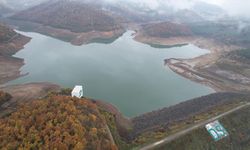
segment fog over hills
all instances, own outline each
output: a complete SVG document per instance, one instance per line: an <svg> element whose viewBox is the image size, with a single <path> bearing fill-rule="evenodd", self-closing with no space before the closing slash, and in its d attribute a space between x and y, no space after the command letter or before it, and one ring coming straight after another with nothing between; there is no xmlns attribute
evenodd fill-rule
<svg viewBox="0 0 250 150"><path fill-rule="evenodd" d="M130 21L137 22L162 21L188 22L199 22L205 20L217 19L222 17L226 15L226 11L225 11L220 7L216 5L203 2L199 1L195 2L189 1L178 1L166 0L168 1L159 0L153 1L149 0L145 1L137 0L133 1L129 0L130 1L116 0L99 0L95 1L85 0L51 0L50 2L77 2L92 5L91 7L95 7L95 9L103 10L114 15L112 16L117 16L125 18ZM24 10L31 7L36 6L42 3L47 3L46 0L40 0L36 1L28 0L19 0L21 1L13 0L2 0L3 4L17 11Z"/></svg>
<svg viewBox="0 0 250 150"><path fill-rule="evenodd" d="M240 30L244 29L249 23L241 18L240 17L230 16L232 13L222 7L222 4L226 1L219 1L222 3L206 2L202 0L176 0L178 1L168 0L165 1L161 0L136 0L134 1L130 0L126 1L120 0L98 0L94 1L90 0L39 0L35 2L31 2L31 0L21 0L17 2L16 0L11 0L9 1L2 1L2 4L9 7L14 8L13 6L25 9L20 11L16 10L15 14L10 18L17 20L29 21L35 23L39 23L43 25L53 27L59 29L65 29L71 32L78 33L83 32L98 31L102 32L107 31L115 32L120 29L119 34L114 34L119 36L122 32L121 30L126 28L126 24L138 24L136 25L164 22L170 22L180 24L193 25L198 23L202 23L202 28L208 22L227 23L234 21L234 26ZM44 33L44 31L40 31L41 27L38 32ZM49 33L48 29L46 29L46 33ZM74 35L73 37L78 37ZM72 41L72 37L71 40L66 41Z"/></svg>
<svg viewBox="0 0 250 150"><path fill-rule="evenodd" d="M160 15L173 13L173 12L185 9L191 10L195 12L204 17L208 17L215 16L219 17L223 14L229 14L233 16L246 16L250 13L248 7L250 2L245 1L241 0L237 1L231 0L219 0L215 1L195 0L125 0L127 1L121 0L98 0L94 1L90 0L67 0L70 1L77 1L86 3L90 3L100 5L112 7L122 7L128 9L131 11L135 11L138 13L145 13L162 14ZM5 5L13 9L18 10L23 10L28 8L42 3L43 2L48 1L46 0L0 0L0 5ZM52 1L66 1L64 0L49 0ZM246 5L238 5L242 3Z"/></svg>
<svg viewBox="0 0 250 150"><path fill-rule="evenodd" d="M16 10L21 10L37 5L47 0L0 0L0 5L1 3L4 4L9 7Z"/></svg>

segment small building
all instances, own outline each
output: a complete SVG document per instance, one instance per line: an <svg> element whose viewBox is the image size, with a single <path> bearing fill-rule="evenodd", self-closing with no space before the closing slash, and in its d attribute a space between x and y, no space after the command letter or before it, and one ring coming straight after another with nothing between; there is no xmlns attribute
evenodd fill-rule
<svg viewBox="0 0 250 150"><path fill-rule="evenodd" d="M76 85L72 91L71 94L72 97L82 98L83 96L83 86L77 85Z"/></svg>

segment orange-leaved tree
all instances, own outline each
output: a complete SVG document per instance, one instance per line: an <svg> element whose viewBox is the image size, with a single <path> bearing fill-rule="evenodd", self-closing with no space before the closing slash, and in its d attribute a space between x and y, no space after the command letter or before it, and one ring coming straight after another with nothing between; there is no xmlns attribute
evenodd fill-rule
<svg viewBox="0 0 250 150"><path fill-rule="evenodd" d="M94 149L106 150L113 149L113 145L111 143L105 126L105 122L98 110L97 106L89 100L73 98L68 96L51 96L44 99L36 100L28 104L25 104L19 107L16 112L12 113L11 115L0 120L0 148L13 149L57 149L62 150L71 149L82 150L87 149L96 150Z"/></svg>

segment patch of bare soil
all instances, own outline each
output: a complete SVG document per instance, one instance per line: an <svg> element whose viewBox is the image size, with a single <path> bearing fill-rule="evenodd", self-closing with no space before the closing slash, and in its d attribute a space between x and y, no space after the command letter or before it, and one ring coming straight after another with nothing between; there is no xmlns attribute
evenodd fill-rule
<svg viewBox="0 0 250 150"><path fill-rule="evenodd" d="M12 95L12 99L0 106L0 117L6 114L7 113L12 112L14 109L15 111L16 106L25 102L29 102L29 101L33 100L46 96L48 93L49 92L57 91L61 88L59 86L54 84L48 83L30 83L28 84L12 85L0 88L0 91L3 91Z"/></svg>
<svg viewBox="0 0 250 150"><path fill-rule="evenodd" d="M175 72L187 78L200 83L207 85L211 87L217 91L232 91L245 92L250 91L250 76L245 76L236 71L235 70L235 66L232 64L240 64L236 61L233 61L226 57L225 55L230 52L241 48L236 46L230 45L224 45L223 43L219 43L215 41L207 39L201 39L203 40L198 40L191 44L197 45L197 46L202 48L209 49L211 53L204 55L191 59L170 59L165 61L168 66ZM231 66L225 69L222 65L218 66L222 61L224 66ZM244 69L244 63L239 67Z"/></svg>
<svg viewBox="0 0 250 150"><path fill-rule="evenodd" d="M12 39L6 42L0 42L0 55L7 56L9 56L13 55L20 50L23 49L24 45L28 43L29 42L31 38L21 35L17 33Z"/></svg>
<svg viewBox="0 0 250 150"><path fill-rule="evenodd" d="M115 29L111 31L100 31L80 32L73 32L69 30L65 29L57 28L36 23L28 22L29 21L24 21L8 20L9 23L13 25L22 30L33 31L31 32L36 32L53 37L59 39L63 41L69 42L74 45L80 46L81 45L90 43L96 40L110 40L115 39L121 36L125 31L125 29L121 28Z"/></svg>
<svg viewBox="0 0 250 150"><path fill-rule="evenodd" d="M4 42L0 42L0 84L3 84L11 80L13 80L21 76L20 72L20 68L24 65L24 63L23 59L12 57L13 53L14 54L23 48L25 44L29 42L30 40L30 38L24 36L17 33L13 38L8 41Z"/></svg>
<svg viewBox="0 0 250 150"><path fill-rule="evenodd" d="M4 56L0 56L0 84L3 84L7 82L15 79L21 76L20 72L20 68L24 65L23 59L16 58L12 57Z"/></svg>
<svg viewBox="0 0 250 150"><path fill-rule="evenodd" d="M151 37L144 34L140 32L138 32L134 38L135 41L136 39L136 41L148 44L154 44L170 46L173 45L177 45L191 43L194 41L195 41L196 38L192 36L182 36L167 38Z"/></svg>
<svg viewBox="0 0 250 150"><path fill-rule="evenodd" d="M8 41L2 42L0 44L0 85L12 80L13 80L21 76L20 69L24 64L24 60L19 58L12 57L13 53L14 54L23 48L25 44L29 42L30 38L24 36L17 33L15 36ZM59 86L49 83L31 83L29 84L13 85L11 86L1 87L0 90L8 93L12 95L12 99L9 101L5 103L0 106L0 117L14 111L16 107L16 105L45 96L50 91L54 91L59 89Z"/></svg>
<svg viewBox="0 0 250 150"><path fill-rule="evenodd" d="M122 29L110 31L103 32L97 31L85 32L79 33L73 32L69 30L55 28L47 26L40 26L40 27L35 29L34 31L39 33L47 35L61 40L69 42L74 45L78 45L79 46L85 44L91 43L93 40L98 39L107 40L119 37L120 36L124 33L124 30Z"/></svg>
<svg viewBox="0 0 250 150"><path fill-rule="evenodd" d="M200 48L209 50L210 53L194 58L190 59L169 59L165 60L165 63L170 69L184 77L196 82L212 87L215 91L236 91L243 92L250 91L250 86L249 82L250 80L250 76L245 76L234 71L233 65L231 65L231 68L226 70L218 66L218 63L222 61L227 63L226 65L237 63L230 60L225 61L225 54L238 49L242 48L238 46L225 44L211 39L200 37L193 36L191 37L185 37L163 38L150 37L138 32L135 38L137 41L149 44L172 45L176 45L180 44L187 43L193 44Z"/></svg>

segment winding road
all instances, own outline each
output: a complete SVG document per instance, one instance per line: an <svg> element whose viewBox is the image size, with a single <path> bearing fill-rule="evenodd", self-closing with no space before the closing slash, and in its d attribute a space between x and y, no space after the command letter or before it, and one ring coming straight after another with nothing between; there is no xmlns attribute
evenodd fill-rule
<svg viewBox="0 0 250 150"><path fill-rule="evenodd" d="M244 108L242 107L250 106L250 103L245 103L241 105L226 112L214 117L207 120L201 122L195 125L184 130L178 132L163 139L159 141L153 143L144 147L140 148L140 150L151 150L163 144L165 144L182 136L198 128L202 127L211 122L225 116L230 114L238 110Z"/></svg>

